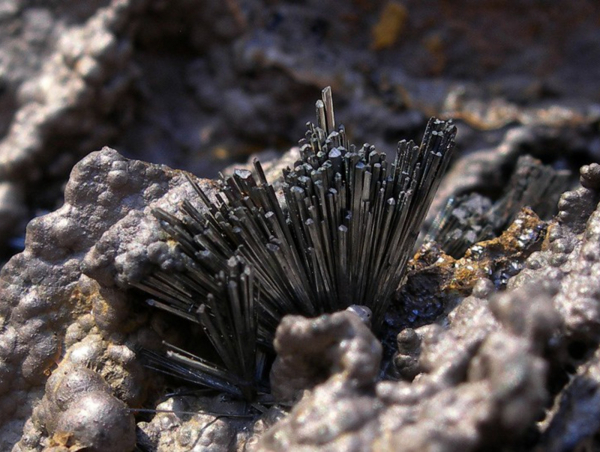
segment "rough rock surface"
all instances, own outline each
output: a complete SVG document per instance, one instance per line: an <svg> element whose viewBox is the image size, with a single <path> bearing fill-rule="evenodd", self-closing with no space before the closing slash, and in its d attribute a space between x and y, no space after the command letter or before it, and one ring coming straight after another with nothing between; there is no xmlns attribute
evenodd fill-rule
<svg viewBox="0 0 600 452"><path fill-rule="evenodd" d="M573 369L590 355L580 347L597 347L598 299L596 267L598 254L598 192L583 187L563 195L557 220L552 226L547 247L527 260L528 268L510 282L508 291L495 296L492 282L482 279L474 289L473 295L464 299L450 314L442 325L432 324L401 335L399 342L405 345L404 357L408 348L419 346L417 370L411 369L411 377L418 374L411 384L384 382L374 385L379 403L376 408L364 408L364 395L359 391L341 394L330 379L299 403L285 420L279 423L264 436L261 443L263 450L473 450L498 446L498 440L507 445L527 446L528 436L550 402L551 390L549 383L561 377L559 369L570 363ZM589 364L584 365L559 399L559 403L543 433L543 443L551 450L570 450L576 446L591 442L597 427L594 418L598 411L593 408L598 385L595 375L598 357L593 355ZM338 403L347 405L352 413L366 412L365 418L343 432L328 437L322 426L334 426L343 419L348 411L339 409L339 418L331 415L323 423L311 424L323 405L334 406ZM594 186L595 182L584 180L599 168L595 165L581 170L586 187ZM416 362L404 359L398 364L414 366Z"/></svg>
<svg viewBox="0 0 600 452"><path fill-rule="evenodd" d="M541 244L516 257L517 267L500 287L475 268L464 285L443 285L444 278L430 280L435 297L413 305L383 344L383 355L366 327L344 313L341 320L297 320L299 326L321 321L318 336L281 326L274 383L293 372L299 378L281 392L282 400L301 397L298 402L273 406L256 419L223 415L248 411L235 402L190 394L166 396L176 384L143 367L136 354L138 347L158 348L162 339L182 345L189 340L185 326L143 307L141 295L126 288L156 266L177 270L178 263L149 209L158 206L172 213L180 200L194 195L179 171L124 158L110 148L88 156L74 168L63 197L62 188L75 161L108 143L128 155L212 176L226 164L260 150L272 156L298 139L313 111L311 101L322 87L331 83L339 101L335 109L355 138L392 150L398 137L415 137L430 114L458 117L460 154L443 183L427 221L431 221L450 196L474 192L497 199L520 155L528 153L561 171L600 160L598 78L600 73L598 11L593 0L575 0L567 10L561 5L503 2L419 2L290 2L186 0L166 1L129 0L61 1L6 0L0 3L0 221L2 261L19 250L0 273L0 451L131 450L136 446L150 450L205 450L211 443L222 450L480 450L494 447L567 451L581 446L597 450L600 344L600 165L582 167L580 186L565 194ZM445 264L459 279L473 262L464 258ZM370 371L381 359L386 367L381 373L399 380L379 381ZM293 151L272 164L272 173L294 161ZM500 249L491 261L513 264L513 256ZM360 361L368 364L358 384L353 370ZM432 267L415 265L423 282ZM158 408L175 412L148 414L139 408ZM201 182L210 193L211 182Z"/></svg>
<svg viewBox="0 0 600 452"><path fill-rule="evenodd" d="M58 211L32 221L29 225L25 252L12 259L2 270L2 349L1 405L7 407L2 412L1 448L7 451L17 440L24 421L30 416L36 400L44 393L44 382L52 372L80 372L78 365L90 369L103 381L101 386L92 376L90 382L82 381L84 395L104 392L95 403L106 406L106 410L118 410L122 401L134 407L144 401L147 385L146 372L136 358L135 349L142 344L151 344L155 334L140 327L149 321L146 312L135 313L127 294L101 282L95 281L82 274L85 258L114 224L124 224L123 231L131 227L131 219L148 207L150 200L158 200L165 195L176 197L179 190L172 190L174 183L183 178L170 170L124 159L113 150L106 149L89 156L75 168L65 192L65 205ZM26 425L26 434L19 447L23 450L34 450L40 446L40 430L51 436L68 436L83 428L72 423L78 420L77 407L60 406L53 402L55 383L48 383L46 401L35 411L31 422ZM104 442L87 446L92 450L109 450ZM134 434L132 423L124 437ZM123 235L122 239L135 237L135 230L131 235Z"/></svg>
<svg viewBox="0 0 600 452"><path fill-rule="evenodd" d="M151 422L139 422L138 444L148 450L162 450L200 452L234 452L236 448L236 428L248 422L204 412L209 407L220 413L238 413L240 409L239 403L217 400L200 399L195 397L176 396L157 405L156 410L166 410L154 416Z"/></svg>
<svg viewBox="0 0 600 452"><path fill-rule="evenodd" d="M540 354L560 320L549 298L542 297L530 306L526 296L515 302L522 316L514 320L499 307L494 309L485 298L469 297L453 312L447 327L423 327L417 332L421 337L420 375L411 384L387 382L358 387L341 374L319 386L299 402L290 415L267 432L260 442L260 450L379 450L472 450L493 446L501 438L504 445L519 440L524 432L541 413L548 396L545 387L547 366ZM478 286L477 295L487 296L485 288Z"/></svg>
<svg viewBox="0 0 600 452"><path fill-rule="evenodd" d="M3 269L2 392L2 447L21 451L85 445L91 450L131 450L122 446L136 441L148 448L186 450L192 440L197 448L212 441L232 450L247 443L246 450L348 450L477 450L502 442L511 447L528 447L541 441L560 451L569 445L590 441L595 429L583 420L590 412L580 405L582 395L598 389L594 374L600 317L598 277L598 165L582 168L582 187L563 195L556 220L549 223L547 236L539 251L531 253L520 273L508 280L508 288L498 294L498 286L483 276L474 286L472 294L465 298L449 293L454 307L435 322L398 332L399 353L394 362L402 381L378 381L381 346L361 319L350 311L317 319L285 318L274 341L278 356L272 372L273 393L281 401L294 401L290 412L271 410L257 420L225 416L229 413L244 414L239 404L187 396L155 406L176 412L155 414L155 419L141 422L136 436L132 424L134 409L152 403L150 394L163 391L162 378L142 366L134 351L140 346L157 348L161 336L182 342L182 332L163 315L146 311L135 299L137 295L123 289L126 281L138 277L155 265L171 265L168 249L154 250L162 234L149 210L152 205L173 209L182 197L192 197L191 189L180 172L125 159L109 148L85 158L74 170L61 209L33 222L29 228L26 252L14 257ZM120 425L108 435L99 435L78 411L93 402L106 425ZM570 372L576 377L565 387ZM210 181L200 183L210 192ZM568 440L561 432L569 428Z"/></svg>
<svg viewBox="0 0 600 452"><path fill-rule="evenodd" d="M506 171L524 151L576 170L583 147L597 159L600 147L592 132L600 100L595 85L600 69L597 8L593 0L572 1L567 11L559 5L528 3L516 7L509 2L486 4L461 0L457 3L384 0L346 2L235 0L120 0L66 1L4 0L0 8L0 183L8 195L0 197L1 224L3 260L21 249L26 221L60 206L63 188L72 165L87 153L109 144L129 157L166 164L212 178L225 165L259 151L272 156L290 147L302 135L304 122L312 117L311 101L323 86L332 85L340 102L337 108L354 139L392 148L399 138L419 132L430 115L451 116L463 122L458 146L473 159L459 166L463 186L495 191L505 182ZM501 152L493 152L509 128L511 132Z"/></svg>
<svg viewBox="0 0 600 452"><path fill-rule="evenodd" d="M274 343L275 350L278 354L271 373L271 388L273 396L280 402L293 402L302 390L309 389L330 378L332 372L358 390L374 382L379 372L381 349L381 345L357 315L349 312L342 312L331 315L327 315L314 319L307 319L297 316L286 316L279 325ZM310 348L305 347L307 343L313 344Z"/></svg>

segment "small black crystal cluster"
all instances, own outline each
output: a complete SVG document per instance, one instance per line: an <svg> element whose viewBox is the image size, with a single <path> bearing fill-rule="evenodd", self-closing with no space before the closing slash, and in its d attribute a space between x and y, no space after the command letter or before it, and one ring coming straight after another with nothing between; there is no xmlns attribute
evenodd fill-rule
<svg viewBox="0 0 600 452"><path fill-rule="evenodd" d="M519 157L514 171L502 195L495 201L481 194L473 192L449 198L445 207L436 218L424 240L437 243L445 253L457 259L461 258L469 248L476 243L498 237L517 217L523 207L530 207L542 220L549 220L555 214L556 206L562 193L568 189L571 173L567 170L558 170L527 155Z"/></svg>
<svg viewBox="0 0 600 452"><path fill-rule="evenodd" d="M206 209L200 210L187 200L182 203L178 217L156 208L154 214L171 240L176 241L186 268L180 272L156 271L136 286L155 297L150 304L201 325L222 361L219 366L167 343L166 355L147 352L151 366L185 379L252 400L268 388L263 377L275 329L282 317L288 314L315 316L344 309L354 305L366 306L371 311L373 329L381 330L386 311L401 281L424 218L450 159L456 130L450 121L430 119L419 147L411 141L400 141L393 163L368 143L358 148L349 142L343 125L336 128L330 87L316 104L317 124L309 123L305 138L300 141L300 158L291 169L285 169L279 192L268 182L260 163L254 160L255 173L242 169L221 180L217 195L211 199L192 179L188 178Z"/></svg>

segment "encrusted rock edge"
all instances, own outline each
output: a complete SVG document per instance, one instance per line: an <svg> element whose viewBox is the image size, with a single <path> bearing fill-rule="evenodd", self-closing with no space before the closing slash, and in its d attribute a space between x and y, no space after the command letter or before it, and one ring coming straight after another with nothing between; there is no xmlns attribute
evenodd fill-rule
<svg viewBox="0 0 600 452"><path fill-rule="evenodd" d="M128 407L137 407L144 401L147 385L146 371L137 360L135 350L139 345L156 346L158 339L148 326L148 315L132 313L132 304L125 292L117 288L110 277L102 273L103 264L110 253L99 254L97 246L113 227L119 227L125 243L145 225L138 222L151 202L171 204L174 197L184 195L185 190L176 188L182 179L181 174L164 167L125 159L112 149L105 148L88 156L75 166L65 192L65 204L57 211L34 220L28 225L26 250L9 261L1 272L2 289L0 351L3 365L0 370L0 404L3 408L0 417L0 449L9 450L18 441L25 423L25 432L15 450L40 450L51 445L88 447L92 450L124 450L135 444L135 423ZM96 435L86 425L86 417L80 417L86 406L95 406L105 426L120 425L119 429L107 428ZM95 264L98 282L84 275L84 270ZM57 381L56 374L65 374Z"/></svg>
<svg viewBox="0 0 600 452"><path fill-rule="evenodd" d="M301 339L313 345L317 322L334 347L314 348L314 357L287 362L288 370L300 376L316 358L327 364L320 378L306 378L282 398L302 397L287 416L266 430L281 414L268 413L245 434L238 434L240 425L219 418L218 429L196 434L201 443L217 436L225 450L234 450L246 442L246 450L421 450L433 447L443 450L473 450L498 443L523 445L532 437L554 451L584 441L595 431L570 428L582 422L572 404L581 388L599 389L597 373L600 314L600 226L598 165L582 168L582 187L564 194L541 250L528 257L526 268L509 282L507 291L496 295L492 284L483 278L444 322L417 328L413 363L419 371L412 382L378 382L371 370L379 360L378 342L353 313L339 313L319 319L286 319L278 331L276 341L281 362L295 353L289 344ZM153 380L135 356L137 346L157 347L160 317L138 308L125 287L154 265L178 265L170 256L171 249L160 246L161 231L150 211L155 205L173 213L179 201L193 194L182 173L165 167L126 159L106 147L82 160L74 169L60 210L30 222L25 252L12 258L0 274L3 301L0 305L0 434L2 450L28 451L75 446L104 451L132 449L138 440L131 410L140 407ZM200 425L213 425L217 417L204 414L186 420L171 414L179 423L175 431L165 432L140 424L152 447L168 443L192 421ZM93 404L105 427L100 435L80 414ZM566 368L575 376L561 397L562 384L555 382ZM557 394L559 400L539 430L533 427ZM210 194L212 182L198 181Z"/></svg>

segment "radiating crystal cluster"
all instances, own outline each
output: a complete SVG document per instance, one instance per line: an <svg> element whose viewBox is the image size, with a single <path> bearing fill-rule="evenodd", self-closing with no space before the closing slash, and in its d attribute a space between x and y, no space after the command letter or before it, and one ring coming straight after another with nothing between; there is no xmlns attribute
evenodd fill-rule
<svg viewBox="0 0 600 452"><path fill-rule="evenodd" d="M261 385L265 359L275 329L284 315L291 314L310 316L341 310L353 305L367 306L371 311L374 330L381 330L387 308L404 275L404 269L413 249L421 224L450 159L456 128L448 121L430 119L419 147L411 141L400 141L394 162L388 162L385 154L366 144L359 148L349 142L343 125L336 128L330 87L316 104L317 124L309 124L305 138L300 141L300 159L283 173L280 196L268 181L259 162L254 160L255 173L242 169L221 180L219 194L211 200L192 179L187 178L208 210L200 211L189 200L183 201L178 217L158 209L154 211L168 236L177 243L186 269L177 273L158 270L137 286L158 299L148 303L201 325L222 359L223 369L173 346L168 346L167 360L162 355L148 354L155 366L193 381L248 398L253 397Z"/></svg>

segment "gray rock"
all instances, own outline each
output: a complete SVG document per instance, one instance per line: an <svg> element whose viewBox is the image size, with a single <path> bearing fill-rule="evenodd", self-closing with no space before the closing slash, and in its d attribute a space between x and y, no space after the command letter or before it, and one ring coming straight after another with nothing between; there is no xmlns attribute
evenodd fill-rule
<svg viewBox="0 0 600 452"><path fill-rule="evenodd" d="M126 160L113 150L107 148L101 152L93 153L75 167L65 193L65 205L58 211L35 220L29 226L25 253L15 256L2 270L2 331L0 339L3 366L0 371L0 406L15 407L2 412L0 437L9 441L31 415L35 403L44 393L43 386L50 372L54 375L74 373L73 378L77 379L82 366L94 375L83 392L92 394L78 405L73 414L94 401L106 404L106 413L116 417L106 423L115 422L125 430L113 437L102 436L101 432L85 434L85 422L95 422L93 417L74 420L71 414L59 415L65 409L58 406L51 394L54 383L50 381L46 391L49 401L43 402L34 414L33 421L26 424L27 440L20 443L20 450L35 450L50 440L46 435L60 435L64 431L81 443L105 451L110 445L134 438L134 425L129 413L124 419L124 404L137 405L144 399L147 386L146 373L135 354L136 347L150 346L158 340L146 325L148 315L133 316L126 292L116 289L117 279L105 276L116 274L116 269L106 269L105 261L94 258L97 246L113 227L129 230L132 226L131 219L147 208L150 200L180 196L173 188L182 176L169 169ZM82 274L82 269L98 273L98 282ZM1 448L9 449L11 444L4 443ZM132 239L132 232L121 237Z"/></svg>
<svg viewBox="0 0 600 452"><path fill-rule="evenodd" d="M373 385L379 371L381 355L381 346L361 319L356 314L349 312L342 312L330 315L324 315L315 319L307 319L297 316L288 316L283 319L278 328L274 343L274 348L278 355L271 371L271 388L273 396L279 401L286 402L294 401L301 392L312 388L334 375L338 375L350 385L358 389Z"/></svg>
<svg viewBox="0 0 600 452"><path fill-rule="evenodd" d="M526 261L526 268L509 282L507 291L497 295L491 282L481 279L470 296L458 301L455 309L438 322L402 332L398 338L404 381L378 381L381 346L360 317L350 311L316 319L284 317L275 342L278 357L272 371L272 390L281 400L292 401L291 412L273 410L256 419L227 416L245 412L239 404L187 396L182 405L164 405L175 413L159 413L150 421L140 423L136 441L156 449L213 443L225 448L245 447L249 450L421 450L477 450L501 443L511 447L527 444L551 397L564 388L564 369L586 365L597 348L598 293L596 289L598 193L588 187L564 194L557 219L550 224L546 243ZM14 257L2 271L3 290L0 379L3 447L23 451L42 450L61 438L109 451L112 444L132 444L135 438L131 414L124 406L137 407L146 402L149 389L161 390L161 377L143 368L135 352L140 347L157 349L161 336L175 343L182 333L163 316L136 306L126 285L158 266L177 269L177 262L150 211L155 205L172 212L183 198L194 200L193 190L179 171L125 159L109 148L89 156L74 168L61 210L35 220L29 227L26 252ZM566 428L576 428L570 442L590 441L591 429L579 429L579 398L582 393L575 382L564 390L565 402L551 413L539 432L551 443ZM85 423L92 419L76 414L94 400L105 425L119 425L108 437ZM212 196L210 180L198 182ZM597 179L584 169L590 187ZM196 417L184 413L199 411Z"/></svg>
<svg viewBox="0 0 600 452"><path fill-rule="evenodd" d="M73 164L89 152L109 143L128 156L172 165L213 177L221 167L260 149L272 152L288 148L301 136L303 123L312 116L312 107L305 102L326 85L331 83L341 100L339 110L357 142L370 140L379 148L394 147L399 136L413 136L430 114L458 117L464 122L460 145L478 158L452 184L503 187L506 171L493 171L500 165L513 165L522 148L492 164L491 172L485 169L489 153L514 137L503 138L506 130L546 139L544 143L520 142L531 152L575 169L582 151L598 157L598 141L592 135L599 97L593 88L600 65L596 23L588 0L577 0L566 15L534 4L531 8L494 8L465 1L446 9L439 1L426 7L418 3L323 4L286 2L195 0L158 1L136 0L53 1L42 4L33 0L3 1L0 11L0 183L26 182L25 195L17 204L26 220L60 205L61 189ZM11 239L9 254L19 249L25 224L15 224L3 246ZM387 42L378 42L378 28L392 25ZM493 36L488 34L489 23L502 25ZM533 27L539 30L538 40L525 32ZM487 39L474 39L469 33L478 33ZM515 36L526 48L514 46ZM469 20L484 15L489 21Z"/></svg>
<svg viewBox="0 0 600 452"><path fill-rule="evenodd" d="M77 165L66 188L64 207L29 223L24 252L12 258L0 275L0 450L39 451L84 446L92 450L133 449L134 440L150 449L292 450L477 450L495 448L566 450L584 446L595 447L597 426L599 287L598 164L583 167L580 187L564 196L541 249L534 253L500 296L489 281L480 280L469 297L458 296L435 323L391 334L400 347L395 362L404 381L377 382L373 370L380 358L379 345L363 324L344 316L342 322L321 320L320 336L332 341L325 346L305 330L300 336L319 346L306 350L294 342L289 323L284 324L279 351L287 361L280 375L303 376L283 390L302 397L292 408L274 406L256 420L223 416L244 410L236 403L177 396L162 405L149 396L166 392L163 377L142 367L135 352L141 347L157 349L162 338L174 343L186 333L168 317L145 310L127 286L157 266L176 270L180 263L149 211L156 205L172 213L180 200L194 197L179 171L125 159L109 149L93 154ZM401 27L396 43L376 51L371 32L391 2L314 3L196 0L166 1L117 0L41 2L0 1L0 228L3 248L10 237L23 236L25 220L60 205L62 187L73 164L86 153L112 142L123 152L209 174L259 148L280 149L295 141L313 108L305 100L330 82L341 95L339 113L357 141L367 140L392 150L398 134L417 131L431 111L462 119L460 147L464 150L438 195L430 220L449 196L474 190L494 195L503 187L519 155L529 152L560 169L598 159L597 118L598 20L589 1L577 1L567 10L535 5L491 9L483 3L459 2L450 9L438 2L405 5L410 24L436 24ZM147 418L136 410L137 438L131 409L143 406L176 411ZM292 151L271 165L274 173L296 160ZM309 363L322 364L316 377Z"/></svg>

